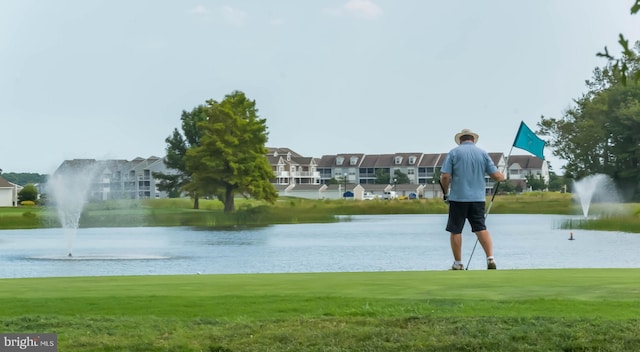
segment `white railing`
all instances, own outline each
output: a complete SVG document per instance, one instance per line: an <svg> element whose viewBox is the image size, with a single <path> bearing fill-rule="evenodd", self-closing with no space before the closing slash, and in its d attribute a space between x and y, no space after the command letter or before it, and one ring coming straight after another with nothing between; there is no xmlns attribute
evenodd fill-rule
<svg viewBox="0 0 640 352"><path fill-rule="evenodd" d="M276 172L275 175L278 178L300 177L309 178L320 178L320 172L301 171L291 172L284 171L280 172Z"/></svg>

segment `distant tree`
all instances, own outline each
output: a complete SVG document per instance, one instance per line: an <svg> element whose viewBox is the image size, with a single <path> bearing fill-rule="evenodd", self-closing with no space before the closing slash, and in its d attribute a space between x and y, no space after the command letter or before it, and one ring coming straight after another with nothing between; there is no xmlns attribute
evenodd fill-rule
<svg viewBox="0 0 640 352"><path fill-rule="evenodd" d="M433 180L437 181L436 182L437 184L440 180L441 172L441 167L436 167L434 171Z"/></svg>
<svg viewBox="0 0 640 352"><path fill-rule="evenodd" d="M157 172L153 173L154 178L159 179L158 190L167 192L170 197L179 197L182 192L185 191L185 187L191 180L191 173L186 169L185 161L187 150L199 146L202 133L203 133L198 124L207 120L206 110L207 106L201 105L194 108L191 112L183 111L181 117L181 122L182 133L176 128L170 136L165 139L166 145L166 157L164 161L167 168L175 170L175 173L166 174ZM188 194L194 199L194 209L199 209L199 194L194 190Z"/></svg>
<svg viewBox="0 0 640 352"><path fill-rule="evenodd" d="M225 97L222 101L208 100L205 112L207 120L196 124L201 136L198 145L188 149L184 160L186 168L190 173L191 179L183 188L194 193L213 195L224 204L224 212L231 212L235 210L234 198L236 194L272 202L277 198L277 192L269 180L275 177L266 157L267 151L265 145L268 135L265 119L259 118L254 100L248 100L243 92L235 91Z"/></svg>
<svg viewBox="0 0 640 352"><path fill-rule="evenodd" d="M564 191L566 186L568 182L567 180L564 176L560 176L558 175L554 172L550 172L549 175L549 182L548 187L549 191Z"/></svg>
<svg viewBox="0 0 640 352"><path fill-rule="evenodd" d="M339 184L339 182L335 177L331 177L333 178L327 180L325 183L326 185L330 185Z"/></svg>
<svg viewBox="0 0 640 352"><path fill-rule="evenodd" d="M46 183L47 175L44 175L36 173L20 173L8 172L6 173L2 173L2 177L6 179L6 180L15 184L22 185L26 185L30 183L37 184Z"/></svg>
<svg viewBox="0 0 640 352"><path fill-rule="evenodd" d="M395 180L395 183L398 184L409 184L410 182L408 175L404 173L399 170L395 170L394 172L394 176L392 182Z"/></svg>
<svg viewBox="0 0 640 352"><path fill-rule="evenodd" d="M508 180L505 181L500 183L499 187L497 191L499 193L511 193L515 192L515 187L513 183Z"/></svg>
<svg viewBox="0 0 640 352"><path fill-rule="evenodd" d="M38 198L38 191L35 185L33 184L26 184L18 193L18 201L20 202L27 201L31 201L36 202Z"/></svg>
<svg viewBox="0 0 640 352"><path fill-rule="evenodd" d="M543 190L547 189L547 185L542 175L536 175L530 174L525 176L527 181L527 185L534 191L538 190Z"/></svg>
<svg viewBox="0 0 640 352"><path fill-rule="evenodd" d="M390 173L389 169L381 169L381 168L375 170L375 184L389 184L390 182Z"/></svg>
<svg viewBox="0 0 640 352"><path fill-rule="evenodd" d="M524 190L521 184L522 183L517 183L514 188L514 190L516 193L520 193Z"/></svg>

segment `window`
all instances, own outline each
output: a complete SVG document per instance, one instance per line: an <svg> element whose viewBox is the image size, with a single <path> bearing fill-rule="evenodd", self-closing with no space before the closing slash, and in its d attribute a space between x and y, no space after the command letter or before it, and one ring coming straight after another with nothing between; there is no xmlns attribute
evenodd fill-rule
<svg viewBox="0 0 640 352"><path fill-rule="evenodd" d="M342 165L344 161L344 157L340 156L336 158L336 165Z"/></svg>
<svg viewBox="0 0 640 352"><path fill-rule="evenodd" d="M395 164L398 165L402 163L403 158L400 156L396 156L395 159Z"/></svg>
<svg viewBox="0 0 640 352"><path fill-rule="evenodd" d="M354 156L353 155L350 159L350 165L356 165L358 160L358 157Z"/></svg>

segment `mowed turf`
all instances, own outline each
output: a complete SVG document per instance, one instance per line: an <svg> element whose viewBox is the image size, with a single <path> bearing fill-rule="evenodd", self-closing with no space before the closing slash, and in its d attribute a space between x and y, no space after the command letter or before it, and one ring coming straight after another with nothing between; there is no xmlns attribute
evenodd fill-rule
<svg viewBox="0 0 640 352"><path fill-rule="evenodd" d="M0 316L3 332L57 333L61 351L278 351L284 350L329 351L448 351L581 350L620 351L640 349L640 269L555 269L549 270L447 271L214 275L0 279Z"/></svg>

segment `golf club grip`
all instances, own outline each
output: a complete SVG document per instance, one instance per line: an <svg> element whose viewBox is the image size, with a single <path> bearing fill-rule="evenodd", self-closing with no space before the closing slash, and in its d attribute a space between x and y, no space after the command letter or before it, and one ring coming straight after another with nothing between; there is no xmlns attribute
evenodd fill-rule
<svg viewBox="0 0 640 352"><path fill-rule="evenodd" d="M496 194L497 194L499 188L500 182L501 181L497 181L496 185L493 191L493 194L491 198L490 202L486 209L485 216L485 220L489 214L490 211Z"/></svg>

